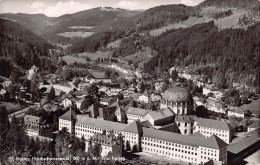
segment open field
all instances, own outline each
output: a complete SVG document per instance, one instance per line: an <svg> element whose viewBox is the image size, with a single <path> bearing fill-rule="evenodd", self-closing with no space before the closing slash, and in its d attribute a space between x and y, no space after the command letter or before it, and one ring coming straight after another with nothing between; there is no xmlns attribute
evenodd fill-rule
<svg viewBox="0 0 260 165"><path fill-rule="evenodd" d="M94 70L88 69L88 70L94 77L99 78L104 78L105 76L105 72L104 71Z"/></svg>
<svg viewBox="0 0 260 165"><path fill-rule="evenodd" d="M75 62L80 63L86 63L86 59L85 58L81 58L67 55L65 56L63 56L62 59L68 63L66 64L71 64Z"/></svg>
<svg viewBox="0 0 260 165"><path fill-rule="evenodd" d="M111 57L111 52L101 52L99 51L94 53L86 52L80 53L79 52L78 57L88 57L93 61L94 61L99 58L106 58Z"/></svg>
<svg viewBox="0 0 260 165"><path fill-rule="evenodd" d="M71 27L68 28L75 29L91 29L95 26L73 26Z"/></svg>
<svg viewBox="0 0 260 165"><path fill-rule="evenodd" d="M93 34L95 33L93 32L65 32L63 33L57 34L64 37L71 38L77 37L86 38L92 35Z"/></svg>

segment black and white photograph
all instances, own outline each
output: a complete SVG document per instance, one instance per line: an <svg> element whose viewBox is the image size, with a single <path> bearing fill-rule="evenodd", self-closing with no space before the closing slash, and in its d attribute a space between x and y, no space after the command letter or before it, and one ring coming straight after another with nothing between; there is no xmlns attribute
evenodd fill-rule
<svg viewBox="0 0 260 165"><path fill-rule="evenodd" d="M0 0L0 165L205 165L260 165L260 11L260 0Z"/></svg>

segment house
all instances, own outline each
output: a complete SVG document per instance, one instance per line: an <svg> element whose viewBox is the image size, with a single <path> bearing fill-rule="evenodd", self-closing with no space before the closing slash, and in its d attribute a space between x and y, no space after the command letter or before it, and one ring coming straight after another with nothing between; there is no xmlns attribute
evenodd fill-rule
<svg viewBox="0 0 260 165"><path fill-rule="evenodd" d="M110 102L110 99L107 97L103 98L100 102L100 104L105 105L103 106L108 106Z"/></svg>
<svg viewBox="0 0 260 165"><path fill-rule="evenodd" d="M65 108L66 108L72 105L73 104L73 100L69 97L67 97L63 99L61 103Z"/></svg>
<svg viewBox="0 0 260 165"><path fill-rule="evenodd" d="M76 101L76 106L78 110L81 110L81 104L85 99L86 98L81 98Z"/></svg>
<svg viewBox="0 0 260 165"><path fill-rule="evenodd" d="M149 97L146 95L143 94L138 97L138 101L142 103L149 103Z"/></svg>
<svg viewBox="0 0 260 165"><path fill-rule="evenodd" d="M162 89L163 83L164 85L163 81L157 81L159 82L155 82L154 86L155 84L155 90L157 91L161 91Z"/></svg>
<svg viewBox="0 0 260 165"><path fill-rule="evenodd" d="M91 84L90 83L80 82L78 85L78 89L81 90L86 90Z"/></svg>
<svg viewBox="0 0 260 165"><path fill-rule="evenodd" d="M170 108L165 108L160 110L154 111L149 111L147 115L144 118L150 122L153 126L161 126L171 123L173 123L175 114Z"/></svg>
<svg viewBox="0 0 260 165"><path fill-rule="evenodd" d="M29 115L26 115L24 118L24 122L26 129L26 134L29 136L39 136L40 132L40 124L42 121L41 117Z"/></svg>
<svg viewBox="0 0 260 165"><path fill-rule="evenodd" d="M205 136L205 137L209 137L214 134L215 135L219 137L221 139L228 144L230 143L234 133L233 128L225 121L221 121L209 119L199 118L195 118L195 120L193 128L193 133L198 132Z"/></svg>
<svg viewBox="0 0 260 165"><path fill-rule="evenodd" d="M34 74L37 73L38 69L34 64L28 71L28 74L27 79L30 80L31 80Z"/></svg>
<svg viewBox="0 0 260 165"><path fill-rule="evenodd" d="M151 110L143 109L139 108L129 107L126 112L127 118L127 123L129 124L133 122L138 120L140 121L147 120L143 118L146 116L150 111L151 113Z"/></svg>
<svg viewBox="0 0 260 165"><path fill-rule="evenodd" d="M226 111L224 107L221 103L217 102L209 102L205 104L207 109L210 111L214 112L219 113L225 114L226 112Z"/></svg>
<svg viewBox="0 0 260 165"><path fill-rule="evenodd" d="M153 102L161 101L161 96L158 94L152 93L150 96L150 100Z"/></svg>
<svg viewBox="0 0 260 165"><path fill-rule="evenodd" d="M91 142L93 147L96 144L100 144L101 148L101 157L103 158L109 155L113 157L122 157L122 145L120 141L121 140L118 140L116 136L112 135L106 135L102 134L98 133L100 134L95 134L88 139L86 140L85 145L85 152L88 152L89 145Z"/></svg>
<svg viewBox="0 0 260 165"><path fill-rule="evenodd" d="M77 119L76 114L73 110L70 110L66 112L66 113L59 117L59 131L63 129L63 128L67 128L68 132L72 134L76 133L75 132L75 123Z"/></svg>
<svg viewBox="0 0 260 165"><path fill-rule="evenodd" d="M228 117L233 116L240 118L244 118L245 116L245 112L243 108L235 107L228 109Z"/></svg>
<svg viewBox="0 0 260 165"><path fill-rule="evenodd" d="M44 139L48 140L52 140L53 131L52 127L48 124L44 124L44 122L41 117L29 115L25 115L24 118L25 130L27 135L31 137L40 137L38 138L44 140Z"/></svg>
<svg viewBox="0 0 260 165"><path fill-rule="evenodd" d="M257 129L260 128L260 124L259 120L254 121L251 125L248 126L248 130L247 131L249 132Z"/></svg>
<svg viewBox="0 0 260 165"><path fill-rule="evenodd" d="M114 96L119 94L117 93L119 93L123 90L119 88L109 88L111 89L107 90L106 94L109 96Z"/></svg>

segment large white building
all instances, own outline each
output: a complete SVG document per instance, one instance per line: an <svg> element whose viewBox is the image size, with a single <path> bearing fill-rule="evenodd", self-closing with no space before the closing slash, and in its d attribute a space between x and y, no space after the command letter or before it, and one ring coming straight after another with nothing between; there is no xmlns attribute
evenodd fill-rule
<svg viewBox="0 0 260 165"><path fill-rule="evenodd" d="M182 135L175 133L158 130L143 127L142 146L142 151L145 152L158 155L169 159L173 159L191 163L200 164L204 163L211 159L220 161L226 164L227 162L227 144L219 138L217 136L213 135L208 138L203 138L199 137Z"/></svg>
<svg viewBox="0 0 260 165"><path fill-rule="evenodd" d="M199 164L204 163L211 159L214 160L220 161L226 165L227 159L227 144L217 136L213 134L207 138L205 137L200 137L185 135L164 131L158 130L154 128L149 128L143 127L139 121L134 121L130 124L126 124L108 121L99 119L91 118L86 115L76 115L75 130L75 135L79 138L83 137L86 139L90 139L94 134L113 135L117 136L121 134L124 136L125 146L127 142L133 150L134 147L136 147L137 151L142 151L148 153L155 154L171 159L179 160L191 163ZM62 129L62 127L69 127L63 124L64 119L71 116L71 112L67 112L63 117L60 117L59 124L60 124L59 128ZM104 148L104 153L101 155L104 156L110 152L111 152L111 147L107 148ZM109 147L104 145L103 147Z"/></svg>
<svg viewBox="0 0 260 165"><path fill-rule="evenodd" d="M194 124L194 128L193 132L198 132L205 136L205 137L209 137L213 135L213 134L217 136L221 139L228 144L229 142L230 144L233 134L233 128L225 121L221 121L209 119L200 118L196 118Z"/></svg>
<svg viewBox="0 0 260 165"><path fill-rule="evenodd" d="M176 87L172 87L166 90L164 94L160 105L160 109L166 108L168 107L172 109L175 114L179 114L183 115L190 114L193 110L193 106L192 99L190 96L190 94L186 88L178 87L180 86L174 86Z"/></svg>

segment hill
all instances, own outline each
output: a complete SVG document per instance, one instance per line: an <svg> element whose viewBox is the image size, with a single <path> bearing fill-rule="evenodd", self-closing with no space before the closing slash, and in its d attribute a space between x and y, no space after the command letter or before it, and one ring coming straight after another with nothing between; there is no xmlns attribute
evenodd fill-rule
<svg viewBox="0 0 260 165"><path fill-rule="evenodd" d="M1 57L1 71L5 70L6 72L1 72L1 74L7 77L11 74L13 70L22 70L27 69L33 65L35 65L43 69L47 69L51 67L51 63L49 55L50 55L50 49L55 49L52 45L27 29L16 23L9 20L4 19L0 19L0 36L1 36L0 40L1 44L0 46L1 54L0 59Z"/></svg>
<svg viewBox="0 0 260 165"><path fill-rule="evenodd" d="M116 9L108 7L100 7L93 9L82 11L72 14L68 14L53 18L52 17L48 17L42 14L24 14L20 13L16 14L0 14L0 17L10 19L29 29L48 41L55 42L70 42L71 38L66 38L61 35L57 35L67 32L97 32L104 29L109 28L111 24L119 20L130 17L141 12L139 11L133 11L122 9ZM83 28L85 27L92 27L90 28ZM73 35L72 33L68 35Z"/></svg>

